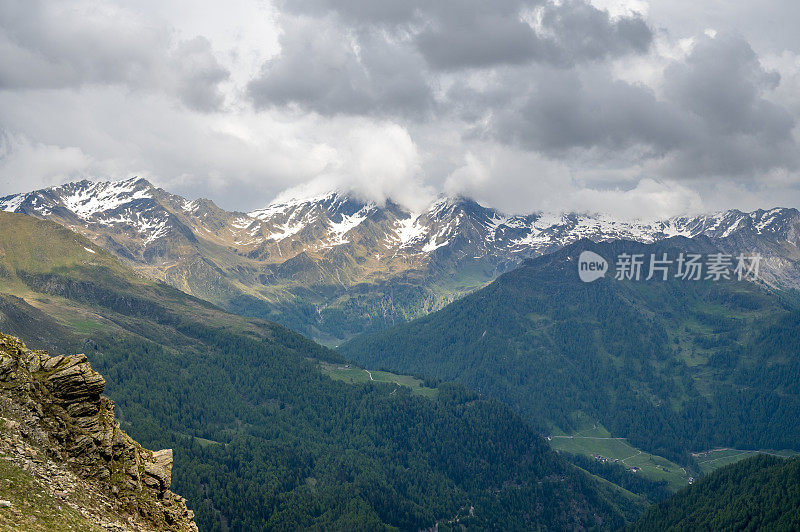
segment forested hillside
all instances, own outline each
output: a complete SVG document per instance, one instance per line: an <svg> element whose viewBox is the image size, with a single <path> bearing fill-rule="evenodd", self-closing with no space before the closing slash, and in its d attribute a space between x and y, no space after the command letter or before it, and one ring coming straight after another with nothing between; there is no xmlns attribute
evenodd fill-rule
<svg viewBox="0 0 800 532"><path fill-rule="evenodd" d="M800 459L787 460L763 455L745 460L718 470L669 499L648 509L643 517L628 530L632 531L729 530L787 531L800 529Z"/></svg>
<svg viewBox="0 0 800 532"><path fill-rule="evenodd" d="M677 255L680 251L715 252L711 240L676 238L652 246L623 241L598 245L585 240L554 254L529 261L483 289L431 315L378 334L356 338L339 349L345 356L372 366L462 382L481 393L504 401L546 434L557 428L569 433L580 419L588 418L605 426L613 435L627 437L632 445L686 464L692 462L688 452L724 446L746 449L800 449L800 333L800 314L790 302L750 281L682 281L671 275L668 280L617 281L612 274L589 284L578 280L577 256L587 248L609 258L626 253Z"/></svg>
<svg viewBox="0 0 800 532"><path fill-rule="evenodd" d="M30 345L66 353L85 352L92 364L107 380L106 393L115 401L123 428L148 448L174 448L173 490L187 497L202 530L315 529L420 529L438 524L442 530L460 522L477 528L510 529L618 528L641 511L643 502L591 478L551 451L541 437L508 408L457 385L440 384L436 400L413 395L407 388L377 383L353 385L333 380L320 371L320 360L338 363L340 356L274 324L232 316L172 288L142 279L90 242L56 224L0 212L0 329L23 337Z"/></svg>

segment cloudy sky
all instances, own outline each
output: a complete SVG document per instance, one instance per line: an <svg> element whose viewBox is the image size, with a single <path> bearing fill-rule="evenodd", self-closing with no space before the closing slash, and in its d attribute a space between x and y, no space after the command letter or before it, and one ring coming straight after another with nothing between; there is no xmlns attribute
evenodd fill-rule
<svg viewBox="0 0 800 532"><path fill-rule="evenodd" d="M655 217L728 208L800 206L800 3L791 0L297 0L211 2L206 0L70 1L0 0L0 196L79 179L122 179L136 174L185 197L210 197L227 209L260 208L278 195L312 194L336 188L379 202L388 197L417 209L438 194L463 194L512 213L545 210L606 211L629 217Z"/></svg>

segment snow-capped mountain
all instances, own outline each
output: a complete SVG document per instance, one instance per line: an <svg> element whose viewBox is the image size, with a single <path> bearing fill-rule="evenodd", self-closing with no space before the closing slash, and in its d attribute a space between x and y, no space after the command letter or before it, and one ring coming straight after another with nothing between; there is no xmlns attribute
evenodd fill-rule
<svg viewBox="0 0 800 532"><path fill-rule="evenodd" d="M12 212L19 212L44 217L60 219L72 225L101 226L124 226L142 237L145 242L149 243L164 235L168 229L165 213L160 212L152 194L152 186L145 179L131 179L126 181L97 183L83 181L28 193L10 196L0 199L0 209Z"/></svg>
<svg viewBox="0 0 800 532"><path fill-rule="evenodd" d="M748 213L733 210L714 214L649 222L620 221L608 215L534 213L512 217L463 197L439 199L423 212L413 213L390 201L381 206L335 192L315 197L274 202L251 213L229 212L204 199L190 201L153 186L142 178L115 182L81 182L0 198L0 209L50 219L73 228L150 276L238 312L276 319L318 338L332 340L426 313L483 284L529 257L541 255L586 237L595 241L621 239L649 242L676 236L712 238L721 249L762 253L766 258L765 279L774 285L800 286L799 212L795 209L760 210Z"/></svg>

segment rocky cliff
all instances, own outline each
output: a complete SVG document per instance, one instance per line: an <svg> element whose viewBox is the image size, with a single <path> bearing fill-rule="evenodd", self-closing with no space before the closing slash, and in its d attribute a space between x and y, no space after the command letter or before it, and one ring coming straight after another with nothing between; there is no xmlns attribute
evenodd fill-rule
<svg viewBox="0 0 800 532"><path fill-rule="evenodd" d="M172 451L168 449L155 452L145 449L121 430L114 416L114 404L102 394L105 384L103 377L92 369L84 355L52 356L44 352L30 350L18 339L0 334L0 529L29 530L125 530L196 531L193 514L186 506L184 499L170 491Z"/></svg>

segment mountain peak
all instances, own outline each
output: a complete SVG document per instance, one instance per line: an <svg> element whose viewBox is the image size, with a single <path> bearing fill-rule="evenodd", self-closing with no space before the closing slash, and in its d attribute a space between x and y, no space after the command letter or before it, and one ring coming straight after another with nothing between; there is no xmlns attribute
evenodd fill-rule
<svg viewBox="0 0 800 532"><path fill-rule="evenodd" d="M76 190L99 191L107 190L126 191L153 189L157 189L148 179L137 176L128 178L115 180L103 180L83 179L79 181L70 182L34 191L34 193L58 190Z"/></svg>
<svg viewBox="0 0 800 532"><path fill-rule="evenodd" d="M271 217L305 205L335 202L340 196L340 192L336 191L330 191L319 194L303 194L289 195L281 194L265 206L267 207L248 212L247 215L253 218L263 219Z"/></svg>

